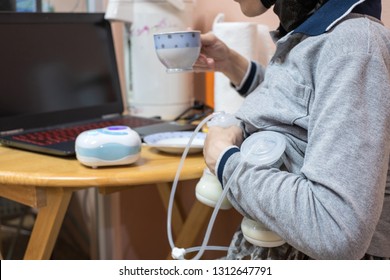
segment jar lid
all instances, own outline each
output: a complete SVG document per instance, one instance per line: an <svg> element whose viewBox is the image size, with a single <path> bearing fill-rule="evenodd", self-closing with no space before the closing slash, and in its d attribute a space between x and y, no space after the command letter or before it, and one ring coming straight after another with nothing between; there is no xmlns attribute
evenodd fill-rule
<svg viewBox="0 0 390 280"><path fill-rule="evenodd" d="M241 155L251 162L260 165L271 165L278 161L282 156L285 150L286 146L286 142L285 137L281 134L277 132L269 131L261 131L253 134L246 138L242 144L240 149L241 151Z"/></svg>

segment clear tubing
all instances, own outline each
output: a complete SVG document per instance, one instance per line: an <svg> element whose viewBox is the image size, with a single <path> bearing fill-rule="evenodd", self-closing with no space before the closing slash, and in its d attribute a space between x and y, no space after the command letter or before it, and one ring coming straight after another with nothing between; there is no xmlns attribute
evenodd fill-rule
<svg viewBox="0 0 390 280"><path fill-rule="evenodd" d="M207 250L222 251L226 251L230 248L229 247L219 246L207 246L206 248ZM199 251L201 251L201 246L196 246L198 247L193 247L185 249L185 252L188 253ZM194 258L195 260L195 257Z"/></svg>
<svg viewBox="0 0 390 280"><path fill-rule="evenodd" d="M172 187L168 206L167 223L167 231L168 239L170 246L172 250L176 247L173 240L171 226L172 213L174 198L176 191L181 171L183 167L185 159L191 146L192 142L196 135L204 124L216 115L221 113L217 112L208 116L198 124L189 140L189 141L183 153L176 173ZM197 255L192 260L196 260L200 259L206 249L211 250L227 250L229 247L217 246L207 246L207 243L210 237L212 228L214 224L217 214L225 196L229 188L225 188L215 207L209 222L202 245L199 247L194 247L185 249L186 253L198 251Z"/></svg>

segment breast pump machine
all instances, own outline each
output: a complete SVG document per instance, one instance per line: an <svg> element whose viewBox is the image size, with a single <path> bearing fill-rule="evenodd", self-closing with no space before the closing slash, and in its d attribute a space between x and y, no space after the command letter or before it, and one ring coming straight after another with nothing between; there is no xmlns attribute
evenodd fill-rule
<svg viewBox="0 0 390 280"><path fill-rule="evenodd" d="M168 209L167 229L169 242L172 250L172 257L175 259L184 259L185 254L198 251L193 260L200 259L205 250L228 250L228 247L218 246L208 246L207 244L219 209L230 209L232 206L225 196L230 188L231 184L227 184L223 189L217 178L206 168L202 177L196 186L196 198L201 202L209 206L214 208L201 246L186 249L175 247L172 236L171 221L173 202L181 170L192 142L199 130L207 123L208 127L217 126L223 127L238 126L240 122L233 115L222 112L216 112L205 118L195 129L182 155L180 163L173 184ZM241 156L247 160L259 166L279 168L285 160L284 153L286 146L286 141L284 136L280 133L269 131L262 131L253 134L244 140L240 148ZM244 217L241 224L241 228L245 239L249 242L257 246L268 247L275 247L283 245L285 242L279 235L269 230L261 223ZM238 167L234 172L240 172L242 168Z"/></svg>

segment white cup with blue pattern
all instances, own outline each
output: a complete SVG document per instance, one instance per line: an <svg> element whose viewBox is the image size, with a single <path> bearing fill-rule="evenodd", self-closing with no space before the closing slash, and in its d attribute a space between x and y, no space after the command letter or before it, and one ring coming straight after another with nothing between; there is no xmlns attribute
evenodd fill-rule
<svg viewBox="0 0 390 280"><path fill-rule="evenodd" d="M199 56L201 47L200 31L182 31L158 33L154 34L154 43L156 52L158 57L162 64L166 67L166 71L169 73L175 73L191 71L193 70L193 65L196 61Z"/></svg>

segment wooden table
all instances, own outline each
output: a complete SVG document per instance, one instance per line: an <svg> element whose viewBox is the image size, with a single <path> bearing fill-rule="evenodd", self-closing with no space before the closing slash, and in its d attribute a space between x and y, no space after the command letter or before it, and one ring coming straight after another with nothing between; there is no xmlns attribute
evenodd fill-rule
<svg viewBox="0 0 390 280"><path fill-rule="evenodd" d="M172 155L161 153L149 147L142 147L141 157L137 162L131 165L120 167L106 167L94 169L81 165L76 159L50 156L0 146L0 196L38 209L38 213L24 257L26 259L50 259L53 249L73 192L88 188L99 188L100 193L105 194L127 189L140 185L155 184L167 209L171 185L176 174L180 159L180 155ZM193 205L185 220L175 205L173 209L172 229L176 237L175 244L185 247L190 247L207 221L212 209L196 201ZM205 165L201 154L189 155L186 160L181 173L180 181L200 178Z"/></svg>

